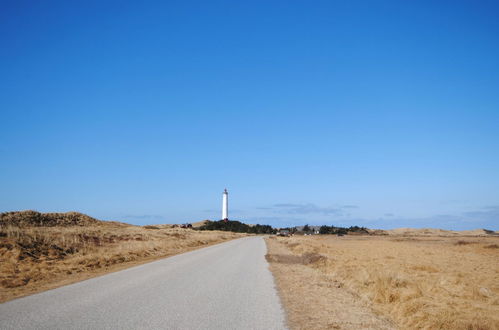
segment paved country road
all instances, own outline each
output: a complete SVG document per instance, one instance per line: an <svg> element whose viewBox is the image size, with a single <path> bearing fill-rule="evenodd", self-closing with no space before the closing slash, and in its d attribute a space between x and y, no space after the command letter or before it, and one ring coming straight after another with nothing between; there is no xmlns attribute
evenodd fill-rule
<svg viewBox="0 0 499 330"><path fill-rule="evenodd" d="M273 279L265 259L266 247L262 237L248 237L216 245L153 262L23 298L0 304L0 329L285 329L284 313L275 289Z"/></svg>

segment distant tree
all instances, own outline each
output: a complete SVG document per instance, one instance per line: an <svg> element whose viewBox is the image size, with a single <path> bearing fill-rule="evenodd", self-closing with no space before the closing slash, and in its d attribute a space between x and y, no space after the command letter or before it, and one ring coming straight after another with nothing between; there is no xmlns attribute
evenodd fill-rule
<svg viewBox="0 0 499 330"><path fill-rule="evenodd" d="M303 228L303 232L307 233L311 230L308 224L306 224Z"/></svg>
<svg viewBox="0 0 499 330"><path fill-rule="evenodd" d="M348 230L346 228L341 227L337 228L336 233L336 234L340 235L344 235L348 234Z"/></svg>
<svg viewBox="0 0 499 330"><path fill-rule="evenodd" d="M221 220L219 221L210 221L203 225L198 228L198 230L215 230L237 232L245 233L264 234L270 234L275 230L269 225L262 225L258 224L251 226L246 224L239 221L228 220L228 221Z"/></svg>
<svg viewBox="0 0 499 330"><path fill-rule="evenodd" d="M351 227L347 229L350 232L355 232L364 234L368 234L369 233L367 229L367 228L364 227L352 226Z"/></svg>
<svg viewBox="0 0 499 330"><path fill-rule="evenodd" d="M324 225L320 227L319 234L328 234L330 233L330 229L332 229L326 225Z"/></svg>

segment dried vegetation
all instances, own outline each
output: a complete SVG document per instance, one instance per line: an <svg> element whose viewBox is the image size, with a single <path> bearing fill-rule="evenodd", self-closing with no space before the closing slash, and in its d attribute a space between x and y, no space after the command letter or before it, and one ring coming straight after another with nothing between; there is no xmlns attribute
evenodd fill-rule
<svg viewBox="0 0 499 330"><path fill-rule="evenodd" d="M241 234L222 232L200 232L189 229L173 228L166 226L136 226L115 222L100 221L79 213L51 213L43 214L31 211L0 213L0 302L84 279L137 264L206 246L243 236Z"/></svg>
<svg viewBox="0 0 499 330"><path fill-rule="evenodd" d="M267 241L269 249L269 260L289 315L291 326L296 329L307 329L312 323L314 328L353 328L357 327L384 328L390 327L387 323L355 324L355 315L350 318L344 315L342 320L329 317L336 309L353 308L336 302L341 295L348 293L355 298L357 307L368 306L376 316L389 320L394 327L405 329L499 329L499 260L498 237L468 237L464 240L452 237L398 237L360 236L354 237L314 236L289 238L272 238ZM306 263L306 255L317 255L316 262ZM329 313L313 318L329 308ZM305 291L301 288L309 286Z"/></svg>

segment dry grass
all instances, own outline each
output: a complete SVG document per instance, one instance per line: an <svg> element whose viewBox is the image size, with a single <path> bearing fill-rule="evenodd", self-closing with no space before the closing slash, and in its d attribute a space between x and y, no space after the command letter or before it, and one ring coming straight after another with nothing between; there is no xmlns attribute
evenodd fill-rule
<svg viewBox="0 0 499 330"><path fill-rule="evenodd" d="M267 240L269 253L266 258L270 263L270 267L275 277L280 296L287 313L288 325L293 329L394 329L393 325L387 320L374 313L367 304L358 301L357 296L346 290L341 283L324 275L319 269L325 266L327 259L324 255L314 252L295 253L291 252L291 248L299 248L300 244L295 242L294 238L278 238L272 237Z"/></svg>
<svg viewBox="0 0 499 330"><path fill-rule="evenodd" d="M408 329L499 329L499 251L496 247L499 237L466 237L466 241L450 237L378 237L374 236L354 237L313 236L295 237L289 238L276 238L267 240L271 265L287 310L291 326L297 329L306 329L311 322L315 322L313 328L355 328L347 317L339 315L336 322L326 315L314 319L313 315L332 307L354 309L343 304L337 304L336 300L347 292L355 297L355 307L371 306L373 313L380 317L387 317L397 328ZM321 255L320 261L308 264L294 265L285 260L298 260L308 254ZM387 324L372 324L362 327L385 328ZM353 315L354 321L359 316ZM339 312L332 310L329 314Z"/></svg>
<svg viewBox="0 0 499 330"><path fill-rule="evenodd" d="M84 221L82 226L78 221L64 225L64 221L60 223L52 223L48 226L38 223L33 226L28 222L20 222L21 226L16 226L16 222L8 221L0 221L0 302L74 282L156 259L180 253L243 236L239 234L224 232L200 232L189 229L173 228L161 228L157 226L135 226L114 222L104 222L93 219L94 221Z"/></svg>

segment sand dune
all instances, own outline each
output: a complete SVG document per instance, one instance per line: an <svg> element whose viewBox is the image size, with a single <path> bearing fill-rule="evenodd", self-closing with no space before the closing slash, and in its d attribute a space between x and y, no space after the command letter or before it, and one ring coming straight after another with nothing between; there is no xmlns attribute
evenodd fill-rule
<svg viewBox="0 0 499 330"><path fill-rule="evenodd" d="M447 230L432 228L395 228L397 229L385 230L371 230L370 232L375 235L382 235L405 236L439 236L448 237L471 236L485 237L492 236L499 236L499 231L494 231L483 229L466 230L462 231Z"/></svg>

